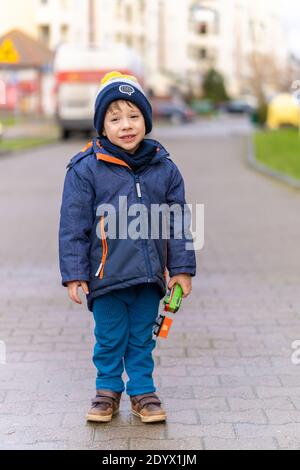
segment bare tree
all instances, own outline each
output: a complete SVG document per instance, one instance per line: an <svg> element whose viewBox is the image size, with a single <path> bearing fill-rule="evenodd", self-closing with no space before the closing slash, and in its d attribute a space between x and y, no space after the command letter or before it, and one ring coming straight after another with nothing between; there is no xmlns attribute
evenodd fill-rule
<svg viewBox="0 0 300 470"><path fill-rule="evenodd" d="M248 87L250 88L257 99L259 104L264 104L270 91L285 91L290 88L291 78L290 70L284 70L279 66L277 61L274 56L270 54L266 54L255 51L249 55L248 62L248 66L249 74L247 82Z"/></svg>

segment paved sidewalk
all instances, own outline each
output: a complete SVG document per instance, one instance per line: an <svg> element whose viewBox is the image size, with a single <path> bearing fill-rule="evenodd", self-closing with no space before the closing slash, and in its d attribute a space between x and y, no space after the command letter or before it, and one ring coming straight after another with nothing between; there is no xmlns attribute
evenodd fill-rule
<svg viewBox="0 0 300 470"><path fill-rule="evenodd" d="M217 138L189 136L191 140L163 140L186 177L188 201L205 204L205 249L198 254L198 275L194 283L193 292L176 316L169 339L165 341L160 340L155 354L158 391L168 412L168 424L144 425L129 412L129 401L125 395L122 400L121 414L108 425L85 424L84 416L94 392L94 367L91 362L93 343L93 320L87 309L70 303L60 285L57 261L57 223L65 164L83 143L58 144L0 161L0 213L2 224L0 279L0 339L7 343L7 364L0 367L0 449L193 449L300 449L300 366L291 364L292 342L300 338L300 302L299 298L300 232L299 207L300 193L250 170L246 164L246 140L241 136L225 136L220 134Z"/></svg>

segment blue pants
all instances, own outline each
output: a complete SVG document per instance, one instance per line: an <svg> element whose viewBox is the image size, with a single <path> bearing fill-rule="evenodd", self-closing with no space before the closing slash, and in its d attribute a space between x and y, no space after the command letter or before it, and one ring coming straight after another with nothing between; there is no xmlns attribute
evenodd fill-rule
<svg viewBox="0 0 300 470"><path fill-rule="evenodd" d="M96 342L94 350L93 361L98 371L96 381L96 389L107 389L117 392L123 392L125 388L122 378L124 366L129 379L126 385L126 393L132 396L156 391L152 375L154 367L152 352L157 342L153 338L152 331L158 312L161 295L158 286L153 284L141 284L127 288L116 290L98 297L93 302L93 312L95 323L95 334Z"/></svg>

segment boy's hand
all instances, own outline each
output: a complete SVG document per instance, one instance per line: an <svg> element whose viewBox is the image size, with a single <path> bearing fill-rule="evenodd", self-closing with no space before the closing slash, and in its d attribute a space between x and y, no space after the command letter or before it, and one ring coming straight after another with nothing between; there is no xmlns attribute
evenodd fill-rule
<svg viewBox="0 0 300 470"><path fill-rule="evenodd" d="M172 288L174 284L179 283L183 291L183 298L187 297L190 293L192 289L192 279L190 275L191 274L186 274L182 273L184 274L179 274L174 276L170 278L168 285L168 288Z"/></svg>
<svg viewBox="0 0 300 470"><path fill-rule="evenodd" d="M74 281L67 283L68 293L68 294L71 300L75 302L75 303L82 304L82 302L78 294L78 287L82 286L81 287L82 289L86 295L89 294L89 291L87 282L83 281Z"/></svg>

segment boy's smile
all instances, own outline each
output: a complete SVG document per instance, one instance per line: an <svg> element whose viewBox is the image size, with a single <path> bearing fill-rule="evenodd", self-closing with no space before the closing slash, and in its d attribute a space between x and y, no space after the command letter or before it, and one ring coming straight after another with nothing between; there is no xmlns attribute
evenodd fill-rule
<svg viewBox="0 0 300 470"><path fill-rule="evenodd" d="M134 141L134 140L136 136L131 134L132 135L126 135L122 137L119 137L125 142L130 142Z"/></svg>
<svg viewBox="0 0 300 470"><path fill-rule="evenodd" d="M137 106L129 101L121 100L117 100L110 105L105 115L103 135L107 137L113 144L119 146L127 152L133 154L138 148L142 140L144 139L146 131L144 118L141 112Z"/></svg>

